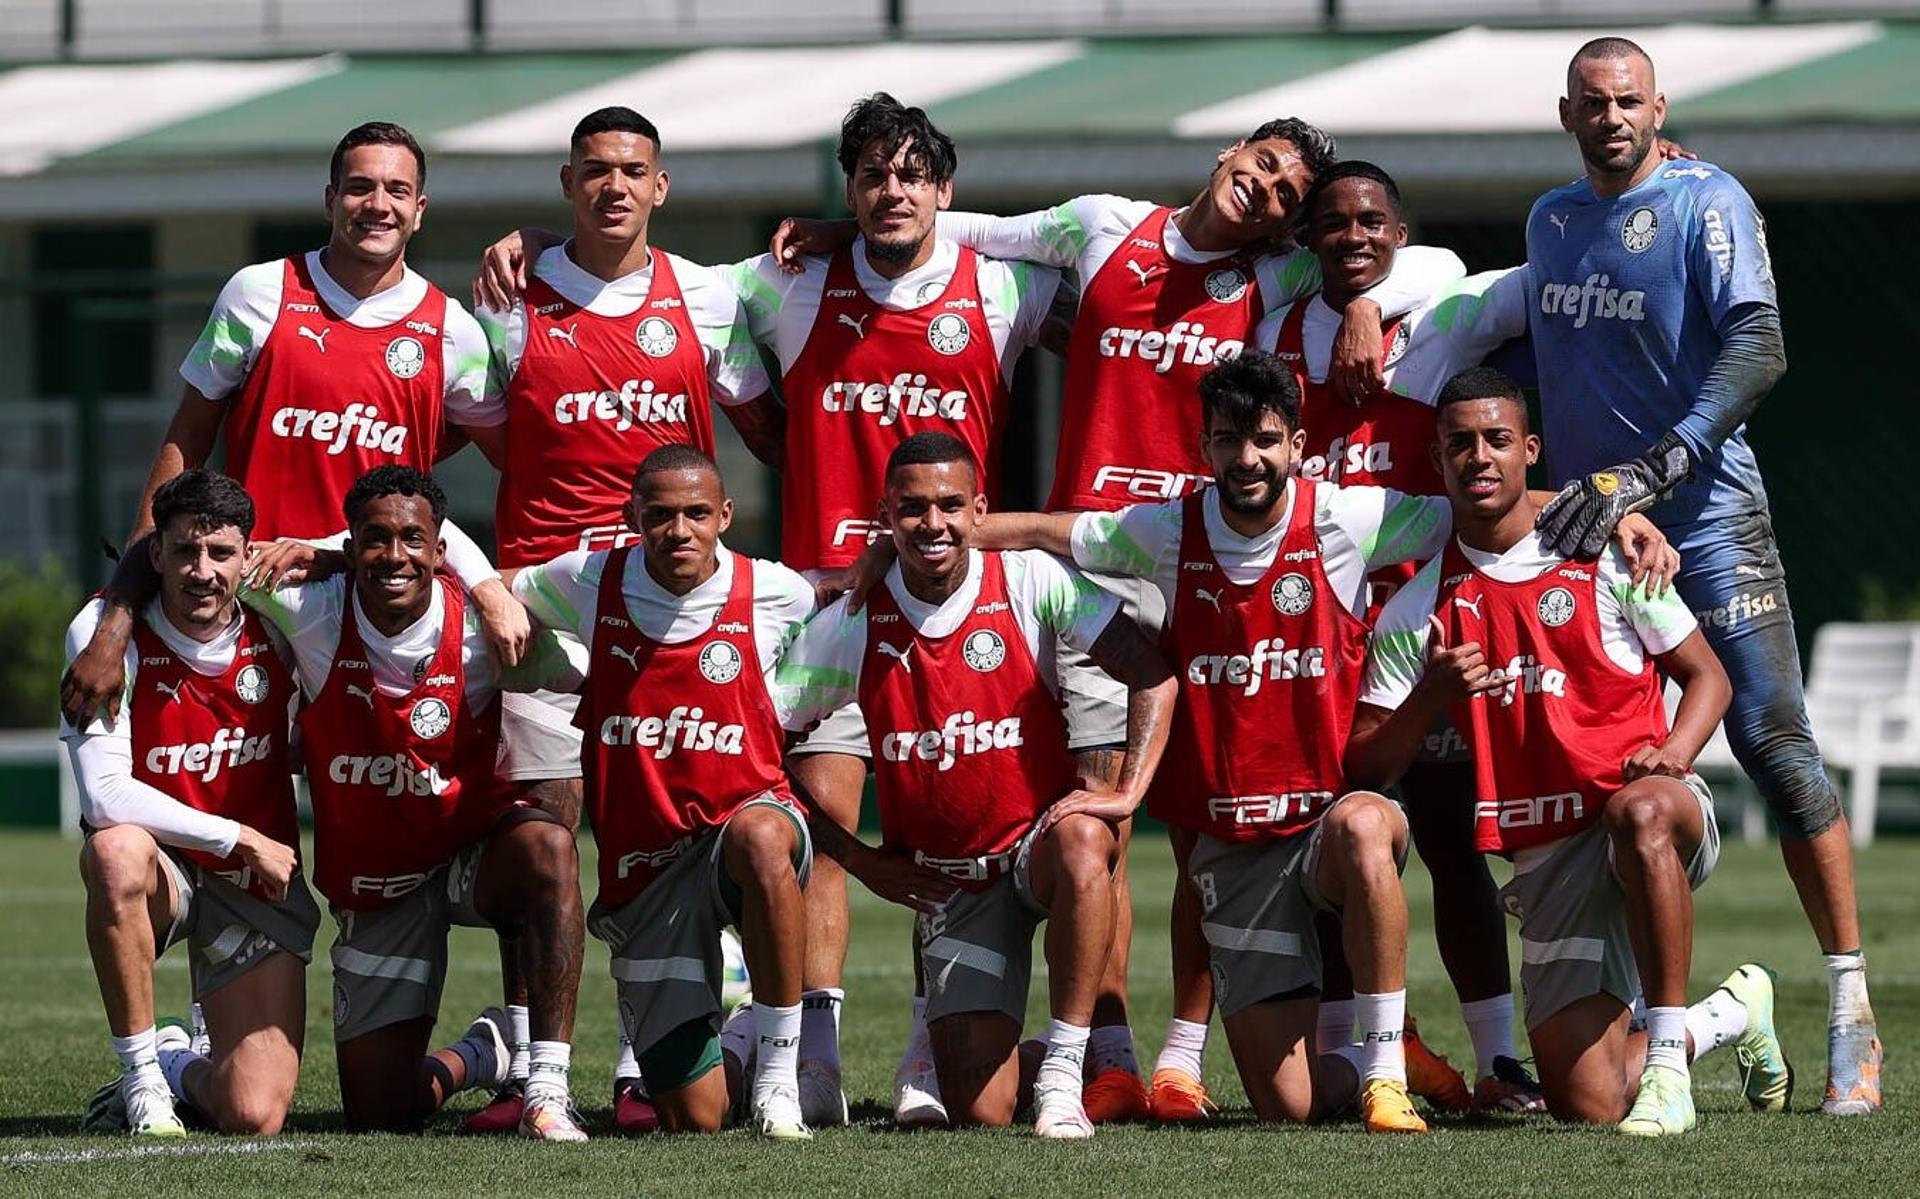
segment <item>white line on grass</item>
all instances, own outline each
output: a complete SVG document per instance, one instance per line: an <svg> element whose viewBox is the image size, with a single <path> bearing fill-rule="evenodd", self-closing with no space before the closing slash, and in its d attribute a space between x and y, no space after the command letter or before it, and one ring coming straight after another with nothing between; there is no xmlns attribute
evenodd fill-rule
<svg viewBox="0 0 1920 1199"><path fill-rule="evenodd" d="M210 1155L248 1155L262 1153L295 1151L309 1148L314 1142L302 1141L257 1141L222 1144L150 1145L59 1151L27 1151L0 1156L0 1167L46 1165L67 1165L146 1158L166 1158Z"/></svg>

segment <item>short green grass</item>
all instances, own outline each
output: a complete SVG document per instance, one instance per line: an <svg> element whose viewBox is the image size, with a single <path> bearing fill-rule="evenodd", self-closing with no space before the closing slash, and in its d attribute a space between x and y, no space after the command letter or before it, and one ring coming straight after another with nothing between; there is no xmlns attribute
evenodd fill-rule
<svg viewBox="0 0 1920 1199"><path fill-rule="evenodd" d="M1920 841L1888 841L1860 858L1860 883L1876 1010L1892 1055L1887 1074L1888 1111L1870 1120L1832 1121L1815 1114L1823 1077L1825 988L1819 960L1774 851L1728 846L1718 874L1697 899L1696 995L1741 960L1763 959L1782 971L1780 1027L1802 1076L1791 1115L1760 1118L1745 1111L1725 1057L1703 1062L1695 1081L1703 1129L1686 1139L1648 1144L1535 1119L1444 1122L1426 1139L1366 1138L1353 1124L1311 1130L1255 1128L1217 1031L1209 1056L1209 1085L1228 1107L1224 1120L1204 1130L1104 1129L1090 1144L1044 1145L1023 1133L894 1133L885 1122L892 1065L904 1035L911 982L906 914L856 893L843 1048L856 1125L802 1146L773 1146L745 1136L622 1139L611 1132L607 1098L616 1036L605 948L590 940L574 1062L575 1091L598 1138L586 1147L547 1146L455 1135L460 1117L481 1101L465 1095L421 1137L356 1137L340 1134L324 947L310 976L309 1052L290 1129L275 1142L199 1137L178 1153L133 1157L129 1141L73 1135L85 1097L114 1071L83 940L73 846L50 835L13 833L0 837L0 1191L127 1194L510 1193L764 1194L797 1191L964 1195L1064 1193L1500 1195L1529 1192L1617 1195L1895 1193L1912 1184L1920 1084L1903 1053L1920 1035ZM1163 838L1148 834L1136 846L1135 1024L1148 1065L1169 1012L1165 903L1173 872ZM1472 1058L1432 942L1426 878L1415 865L1408 873L1415 932L1410 965L1412 1003L1428 1039L1457 1062ZM498 994L495 950L486 935L457 931L442 1031L455 1030ZM185 1007L184 963L166 959L159 973L163 1013ZM1039 987L1028 1027L1045 1020Z"/></svg>

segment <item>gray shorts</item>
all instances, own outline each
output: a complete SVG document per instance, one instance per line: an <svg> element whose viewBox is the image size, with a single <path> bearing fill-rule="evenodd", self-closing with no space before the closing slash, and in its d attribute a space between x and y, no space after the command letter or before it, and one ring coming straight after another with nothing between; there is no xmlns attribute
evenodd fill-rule
<svg viewBox="0 0 1920 1199"><path fill-rule="evenodd" d="M644 1054L666 1035L687 1022L707 1018L718 1032L724 968L720 937L723 926L740 923L742 894L723 867L722 828L714 828L688 841L681 855L632 900L609 912L596 904L589 916L589 929L611 947L610 973L615 981L621 1021L636 1053ZM747 804L772 806L791 818L800 837L794 864L803 887L810 874L812 848L806 824L788 805L763 797Z"/></svg>
<svg viewBox="0 0 1920 1199"><path fill-rule="evenodd" d="M817 726L804 735L791 751L795 756L825 753L841 753L871 760L871 749L864 715L857 703L849 703L825 717Z"/></svg>
<svg viewBox="0 0 1920 1199"><path fill-rule="evenodd" d="M1126 742L1128 689L1092 663L1086 654L1059 641L1055 665L1066 712L1070 748L1076 751L1105 747L1120 747ZM1088 573L1086 579L1121 600L1121 612L1135 621L1150 639L1157 638L1165 621L1165 600L1157 585L1151 579Z"/></svg>
<svg viewBox="0 0 1920 1199"><path fill-rule="evenodd" d="M1188 861L1188 880L1199 892L1203 908L1202 931L1207 941L1217 1004L1224 1017L1266 1000L1317 995L1323 984L1323 965L1315 923L1316 913L1335 910L1319 892L1315 881L1327 824L1325 814L1309 830L1292 836L1244 842L1225 842L1205 834L1199 835Z"/></svg>
<svg viewBox="0 0 1920 1199"><path fill-rule="evenodd" d="M1525 1024L1531 1030L1573 1002L1601 993L1610 994L1629 1006L1640 992L1638 972L1628 928L1625 899L1613 865L1611 843L1604 825L1596 824L1543 849L1548 855L1514 876L1501 891L1502 904L1520 921L1521 969ZM1688 883L1696 890L1711 874L1719 857L1720 841L1710 790L1696 774L1686 780L1701 809L1706 834L1687 867Z"/></svg>
<svg viewBox="0 0 1920 1199"><path fill-rule="evenodd" d="M159 953L182 941L188 945L192 992L196 1001L212 994L263 962L273 952L286 952L309 964L321 914L302 874L292 877L286 899L276 902L264 901L234 883L163 846L158 860L174 888L176 915L159 948Z"/></svg>
<svg viewBox="0 0 1920 1199"><path fill-rule="evenodd" d="M530 693L503 692L501 696L501 738L497 772L504 779L517 782L580 778L582 735L572 722L580 701L579 695L542 690Z"/></svg>
<svg viewBox="0 0 1920 1199"><path fill-rule="evenodd" d="M1032 829L1013 847L1008 868L983 891L957 891L938 912L920 914L916 924L916 941L924 975L927 1021L971 1012L1000 1011L1024 1025L1031 979L1031 953L1034 930L1047 915L1031 888L1031 852L1036 833Z"/></svg>
<svg viewBox="0 0 1920 1199"><path fill-rule="evenodd" d="M342 1043L390 1025L424 1016L437 1017L448 963L448 932L451 926L488 927L473 905L474 888L484 849L484 838L465 847L451 862L433 871L419 888L382 908L360 911L332 908L340 931L333 947L335 1040Z"/></svg>

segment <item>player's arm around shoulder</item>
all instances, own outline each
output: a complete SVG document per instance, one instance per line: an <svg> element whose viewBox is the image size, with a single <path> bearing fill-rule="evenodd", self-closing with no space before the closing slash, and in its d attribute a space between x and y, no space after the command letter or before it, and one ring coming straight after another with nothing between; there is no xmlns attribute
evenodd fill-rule
<svg viewBox="0 0 1920 1199"><path fill-rule="evenodd" d="M130 722L129 706L133 694L137 655L131 643L131 617L129 613L128 637L115 640L120 648L115 663L118 667L110 704L95 706L84 711L69 710L63 702L61 714L61 736L67 737L85 734L114 734L125 736ZM110 610L104 598L94 597L85 604L70 622L65 635L65 660L69 668L94 644L100 623Z"/></svg>
<svg viewBox="0 0 1920 1199"><path fill-rule="evenodd" d="M1437 555L1444 547L1452 527L1451 502L1444 496L1422 496L1370 485L1317 486L1315 522L1330 560L1349 545L1368 571L1404 563L1424 561Z"/></svg>

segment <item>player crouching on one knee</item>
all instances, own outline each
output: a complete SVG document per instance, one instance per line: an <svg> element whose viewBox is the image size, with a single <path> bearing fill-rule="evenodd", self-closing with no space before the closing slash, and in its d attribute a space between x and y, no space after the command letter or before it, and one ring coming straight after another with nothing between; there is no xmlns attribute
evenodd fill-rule
<svg viewBox="0 0 1920 1199"><path fill-rule="evenodd" d="M295 1090L305 1023L305 977L320 916L300 870L297 817L289 770L288 717L293 677L265 623L237 604L255 507L238 482L210 471L188 470L166 483L153 498L156 532L129 551L150 555L160 594L138 611L125 660L124 700L118 712L63 731L75 772L87 840L79 862L87 893L86 933L122 1074L93 1098L84 1127L166 1137L184 1136L176 1099L225 1133L274 1134L283 1124ZM206 1030L154 1026L154 957L179 941L187 944L195 1005L204 1012ZM104 603L97 598L71 623L68 639L69 660L89 642Z"/></svg>
<svg viewBox="0 0 1920 1199"><path fill-rule="evenodd" d="M624 517L642 545L605 551L575 551L516 573L512 585L539 625L578 636L590 658L579 713L586 806L598 846L600 890L591 914L590 928L610 944L622 1019L662 1127L670 1131L718 1131L742 1091L751 1066L751 1119L760 1133L782 1139L806 1139L797 1079L806 919L802 889L813 855L804 820L789 790L783 766L784 738L766 680L780 651L815 609L815 588L790 568L729 552L719 540L731 522L732 505L713 459L687 445L668 445L649 452L635 473ZM749 1048L721 1038L722 926L738 925L754 987Z"/></svg>
<svg viewBox="0 0 1920 1199"><path fill-rule="evenodd" d="M786 728L798 733L855 699L867 717L885 848L872 850L848 835L805 796L817 845L877 894L920 912L916 941L927 988L926 1009L934 1063L949 1119L958 1125L1007 1125L1016 1113L1020 1088L1019 1038L1028 998L1032 936L1044 919L1052 1025L1033 1089L1036 1134L1062 1139L1093 1135L1082 1097L1083 1062L1116 916L1112 878L1120 852L1118 824L1134 813L1163 748L1176 686L1163 656L1109 596L1059 560L1041 552L984 553L970 544L987 504L971 452L952 435L925 431L903 440L889 458L880 513L898 561L869 592L862 613L841 599L803 629L776 672L776 696ZM1083 651L1130 690L1126 757L1116 790L1098 793L1079 786L1055 679L1045 669L1061 642Z"/></svg>
<svg viewBox="0 0 1920 1199"><path fill-rule="evenodd" d="M1683 603L1660 580L1636 586L1620 550L1570 560L1544 548L1534 530L1538 510L1524 479L1539 450L1518 385L1495 371L1477 367L1454 376L1437 400L1439 455L1457 535L1384 610L1373 635L1365 687L1346 759L1350 776L1382 786L1400 773L1435 720L1450 714L1474 753L1478 848L1512 858L1516 872L1502 897L1520 921L1526 1022L1549 1109L1563 1121L1616 1123L1627 1134L1664 1136L1694 1127L1689 1061L1725 1044L1739 1043L1747 1098L1757 1109L1783 1109L1793 1080L1772 1028L1772 979L1762 967L1742 966L1702 1003L1684 1006L1692 945L1692 891L1710 875L1720 847L1711 798L1691 763L1728 706L1728 678ZM1671 729L1662 699L1662 676L1678 681L1683 696ZM1630 1009L1643 987L1647 1006L1646 1033L1630 1032Z"/></svg>

